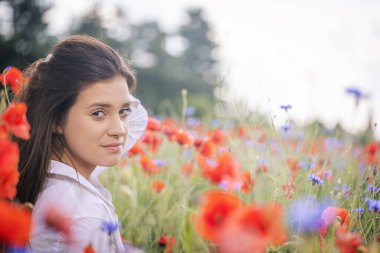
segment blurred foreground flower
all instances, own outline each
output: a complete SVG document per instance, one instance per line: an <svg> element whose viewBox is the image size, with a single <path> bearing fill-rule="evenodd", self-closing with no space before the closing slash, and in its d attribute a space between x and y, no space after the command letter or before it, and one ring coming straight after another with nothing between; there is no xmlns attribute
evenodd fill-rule
<svg viewBox="0 0 380 253"><path fill-rule="evenodd" d="M18 137L26 140L29 139L30 135L29 134L30 126L27 120L26 116L27 106L23 103L11 103L7 109L2 116L2 122L4 125L6 130L11 132Z"/></svg>
<svg viewBox="0 0 380 253"><path fill-rule="evenodd" d="M17 93L23 85L27 83L30 80L26 77L24 77L22 72L18 69L14 67L8 66L3 72L0 76L0 82L4 85L2 86L10 85L11 90L15 93Z"/></svg>
<svg viewBox="0 0 380 253"><path fill-rule="evenodd" d="M5 243L6 245L10 245L18 247L23 247L28 244L29 236L32 224L32 218L30 210L25 207L16 205L12 203L5 201L0 200L0 244Z"/></svg>
<svg viewBox="0 0 380 253"><path fill-rule="evenodd" d="M19 173L17 168L19 159L19 150L17 144L7 139L0 139L0 199L6 198L7 199L13 199L16 195L16 186L18 182L19 178Z"/></svg>
<svg viewBox="0 0 380 253"><path fill-rule="evenodd" d="M160 247L165 249L165 253L173 253L173 247L175 246L176 242L176 241L175 237L171 236L163 235L163 237L162 235L157 243Z"/></svg>
<svg viewBox="0 0 380 253"><path fill-rule="evenodd" d="M319 202L313 197L305 197L307 198L302 198L298 200L289 206L288 211L287 219L289 225L292 230L298 233L311 233L317 231L323 226L324 222L321 216L323 211L332 204L329 200L325 201Z"/></svg>
<svg viewBox="0 0 380 253"><path fill-rule="evenodd" d="M220 229L221 229L229 215L238 208L243 205L242 201L236 196L232 194L222 191L210 191L206 193L202 196L200 206L200 210L194 217L194 224L197 231L202 237L209 240L214 241L216 240L216 235Z"/></svg>

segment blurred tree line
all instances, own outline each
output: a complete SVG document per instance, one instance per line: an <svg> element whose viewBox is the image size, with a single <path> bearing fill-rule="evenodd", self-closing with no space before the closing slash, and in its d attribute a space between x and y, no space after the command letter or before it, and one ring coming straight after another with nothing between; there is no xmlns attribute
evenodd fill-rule
<svg viewBox="0 0 380 253"><path fill-rule="evenodd" d="M10 65L23 69L36 60L47 55L50 48L62 38L71 34L86 34L96 37L114 48L131 61L137 73L138 83L137 95L151 113L163 115L180 116L182 112L182 104L181 89L188 89L188 105L196 108L196 116L209 118L213 117L213 109L218 102L215 95L217 90L222 85L221 76L218 70L218 62L214 55L217 46L212 39L210 25L204 17L201 9L195 9L187 10L188 22L180 27L174 32L169 33L162 30L157 22L152 21L135 24L129 22L127 13L118 5L114 3L112 17L105 18L102 14L102 2L95 2L86 14L72 21L65 34L61 35L51 35L48 31L48 23L43 19L53 6L53 2L33 0L9 0L0 2L1 7L0 30L0 69Z"/></svg>

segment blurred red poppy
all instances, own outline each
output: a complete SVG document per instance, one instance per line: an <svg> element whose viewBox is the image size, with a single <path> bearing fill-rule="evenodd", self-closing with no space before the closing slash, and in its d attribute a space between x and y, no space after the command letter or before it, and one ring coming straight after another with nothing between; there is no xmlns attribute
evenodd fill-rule
<svg viewBox="0 0 380 253"><path fill-rule="evenodd" d="M240 189L240 191L244 193L248 193L251 192L254 186L254 183L252 178L251 177L251 173L248 171L244 171L241 175L242 181L242 185Z"/></svg>
<svg viewBox="0 0 380 253"><path fill-rule="evenodd" d="M17 93L23 85L27 83L29 80L29 78L23 76L23 73L18 69L14 67L8 66L2 74L0 74L0 81L4 86L9 85L10 85L11 90L15 93Z"/></svg>
<svg viewBox="0 0 380 253"><path fill-rule="evenodd" d="M142 154L144 154L144 149L142 145L141 141L137 141L135 145L128 151L128 155L131 156Z"/></svg>
<svg viewBox="0 0 380 253"><path fill-rule="evenodd" d="M350 233L346 227L340 227L335 230L335 246L339 249L341 253L352 253L367 252L367 248L366 247L362 245L363 241L363 239L362 235L358 234Z"/></svg>
<svg viewBox="0 0 380 253"><path fill-rule="evenodd" d="M162 132L166 135L169 140L169 141L173 141L175 139L177 132L178 131L177 126L173 120L167 119L162 124Z"/></svg>
<svg viewBox="0 0 380 253"><path fill-rule="evenodd" d="M0 198L4 198L13 199L16 194L16 186L18 182L19 173L17 169L19 158L19 149L17 144L7 139L0 139Z"/></svg>
<svg viewBox="0 0 380 253"><path fill-rule="evenodd" d="M348 209L342 208L340 208L333 206L326 208L322 213L321 217L323 221L323 223L320 228L319 230L319 234L323 236L323 237L326 236L328 229L331 224L333 224L337 217L339 217L340 221L340 225L345 227L347 228L349 227L350 219L350 215L347 210Z"/></svg>
<svg viewBox="0 0 380 253"><path fill-rule="evenodd" d="M142 155L140 159L140 163L144 171L145 172L150 175L152 174L159 173L160 171L159 167L155 164L154 164L153 160L149 157L144 155Z"/></svg>
<svg viewBox="0 0 380 253"><path fill-rule="evenodd" d="M87 245L84 249L84 253L96 253L96 252L92 247L90 243L89 245Z"/></svg>
<svg viewBox="0 0 380 253"><path fill-rule="evenodd" d="M177 143L186 147L188 147L192 146L194 141L192 135L187 131L183 129L181 129L177 131L176 135L176 139Z"/></svg>
<svg viewBox="0 0 380 253"><path fill-rule="evenodd" d="M200 206L200 211L194 215L193 219L196 230L203 238L213 241L215 241L217 232L222 228L227 218L237 209L243 206L242 201L236 196L230 193L225 192L223 191L216 190L207 192L202 196Z"/></svg>
<svg viewBox="0 0 380 253"><path fill-rule="evenodd" d="M0 200L0 244L2 243L15 246L25 246L27 245L32 224L32 219L31 212L27 208L13 204L9 202Z"/></svg>
<svg viewBox="0 0 380 253"><path fill-rule="evenodd" d="M163 235L163 237L162 235L157 243L159 246L165 249L165 253L172 253L173 251L173 247L175 246L176 242L176 241L175 237L171 236Z"/></svg>
<svg viewBox="0 0 380 253"><path fill-rule="evenodd" d="M146 131L143 137L142 138L142 142L149 145L150 148L152 152L156 153L158 149L162 142L162 139L158 133L150 131Z"/></svg>
<svg viewBox="0 0 380 253"><path fill-rule="evenodd" d="M76 239L72 238L71 231L70 227L72 222L70 216L67 215L62 209L55 206L51 205L46 208L44 215L44 220L46 225L51 228L63 234L67 242L71 242L71 241Z"/></svg>
<svg viewBox="0 0 380 253"><path fill-rule="evenodd" d="M211 141L211 140L207 140L203 142L199 149L199 152L204 156L210 158L214 157L216 148L214 142Z"/></svg>
<svg viewBox="0 0 380 253"><path fill-rule="evenodd" d="M29 134L30 126L27 120L26 115L27 108L26 104L22 103L13 103L9 105L9 106L2 116L2 120L4 125L8 132L9 131L10 131L15 135L20 138L25 139L29 139L30 135Z"/></svg>
<svg viewBox="0 0 380 253"><path fill-rule="evenodd" d="M165 187L165 183L161 180L155 179L154 181L153 179L151 186L154 191L158 193L160 193Z"/></svg>
<svg viewBox="0 0 380 253"><path fill-rule="evenodd" d="M160 131L161 129L161 121L159 121L159 120L155 118L149 117L148 120L147 125L147 129L151 131Z"/></svg>
<svg viewBox="0 0 380 253"><path fill-rule="evenodd" d="M197 159L199 164L202 169L202 175L214 183L218 184L224 179L232 181L239 181L239 170L240 166L238 162L233 157L232 153L225 151L219 155L218 160L216 161L211 160L199 155L198 155Z"/></svg>
<svg viewBox="0 0 380 253"><path fill-rule="evenodd" d="M240 208L233 212L226 222L222 229L218 231L216 238L216 242L219 246L220 253L233 253L237 252L241 253L266 252L266 248L270 245L279 245L285 242L287 237L283 219L283 211L281 206L277 203L271 203L263 205L251 205Z"/></svg>
<svg viewBox="0 0 380 253"><path fill-rule="evenodd" d="M216 144L224 144L226 140L226 136L224 132L220 129L213 129L208 132L208 135L211 141L212 141Z"/></svg>

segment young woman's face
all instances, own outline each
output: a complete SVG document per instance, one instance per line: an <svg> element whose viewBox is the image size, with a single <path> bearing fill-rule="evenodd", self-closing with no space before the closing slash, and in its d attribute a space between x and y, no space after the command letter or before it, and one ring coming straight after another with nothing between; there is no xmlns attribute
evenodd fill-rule
<svg viewBox="0 0 380 253"><path fill-rule="evenodd" d="M96 166L114 166L119 162L123 146L124 146L128 129L128 115L130 111L129 90L126 80L121 75L117 77L95 83L86 87L80 92L74 105L69 110L64 125L59 128L64 136L67 146L62 161L74 167L66 153L68 153L73 161L78 172L87 178Z"/></svg>

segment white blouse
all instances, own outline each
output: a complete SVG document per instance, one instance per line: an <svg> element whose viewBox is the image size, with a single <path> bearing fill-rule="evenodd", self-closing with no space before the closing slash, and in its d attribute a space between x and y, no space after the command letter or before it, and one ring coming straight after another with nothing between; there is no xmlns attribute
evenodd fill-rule
<svg viewBox="0 0 380 253"><path fill-rule="evenodd" d="M97 253L106 252L125 252L125 250L118 230L110 234L101 229L103 223L107 223L118 224L118 218L112 203L112 198L110 194L98 181L97 176L100 172L104 171L105 167L97 167L94 171L89 181L78 173L71 167L63 163L51 159L49 172L42 191L37 200L33 210L34 226L31 236L30 245L33 252L83 252L83 249L90 244ZM127 155L128 151L141 136L146 128L147 120L147 114L145 109L138 102L135 98L131 97L131 100L137 103L130 116L127 141L123 151L123 156ZM71 241L67 242L63 234L57 232L46 224L44 220L45 213L51 205L60 210L69 217L70 217Z"/></svg>

